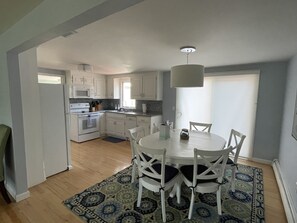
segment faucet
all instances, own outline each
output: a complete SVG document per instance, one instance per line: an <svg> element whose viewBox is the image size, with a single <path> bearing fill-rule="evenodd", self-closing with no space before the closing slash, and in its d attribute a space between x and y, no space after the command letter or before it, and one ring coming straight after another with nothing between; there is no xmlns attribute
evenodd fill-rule
<svg viewBox="0 0 297 223"><path fill-rule="evenodd" d="M121 108L118 109L118 111L123 112L125 112L125 109L121 107Z"/></svg>

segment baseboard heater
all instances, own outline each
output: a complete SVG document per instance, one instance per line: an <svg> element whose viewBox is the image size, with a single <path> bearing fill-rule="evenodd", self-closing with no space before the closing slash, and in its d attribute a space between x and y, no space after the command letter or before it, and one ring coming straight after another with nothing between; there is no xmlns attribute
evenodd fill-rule
<svg viewBox="0 0 297 223"><path fill-rule="evenodd" d="M275 175L278 186L280 191L281 197L286 215L288 223L297 223L296 221L297 219L296 213L294 210L294 205L292 201L291 197L285 183L282 178L282 175L280 167L279 162L276 158L274 161L273 159L272 165Z"/></svg>

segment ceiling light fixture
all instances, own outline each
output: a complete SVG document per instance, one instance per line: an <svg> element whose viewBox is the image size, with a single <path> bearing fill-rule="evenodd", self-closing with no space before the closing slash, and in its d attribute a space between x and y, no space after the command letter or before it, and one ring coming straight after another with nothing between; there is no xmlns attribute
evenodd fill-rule
<svg viewBox="0 0 297 223"><path fill-rule="evenodd" d="M173 87L203 87L204 79L204 66L200 65L192 64L188 64L188 58L189 54L195 52L196 48L192 46L186 46L180 48L180 51L187 54L187 64L183 65L173 66L171 69L171 82L170 86Z"/></svg>

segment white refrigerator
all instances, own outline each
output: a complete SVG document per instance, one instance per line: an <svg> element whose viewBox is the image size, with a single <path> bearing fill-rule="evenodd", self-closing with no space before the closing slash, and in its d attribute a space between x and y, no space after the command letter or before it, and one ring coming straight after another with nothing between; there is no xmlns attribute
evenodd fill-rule
<svg viewBox="0 0 297 223"><path fill-rule="evenodd" d="M44 168L45 176L48 177L71 168L71 152L69 132L70 121L69 114L69 91L67 85L45 84L39 84L40 100L41 111L42 125L43 147L44 161Z"/></svg>

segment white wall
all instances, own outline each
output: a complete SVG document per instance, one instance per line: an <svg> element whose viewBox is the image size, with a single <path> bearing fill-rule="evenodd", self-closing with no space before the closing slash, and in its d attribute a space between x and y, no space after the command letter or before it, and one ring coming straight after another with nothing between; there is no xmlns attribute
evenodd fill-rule
<svg viewBox="0 0 297 223"><path fill-rule="evenodd" d="M38 71L37 66L37 62L36 47L26 51L19 54L20 79L21 81L21 92L23 104L24 133L26 160L28 188L29 187L36 185L44 181L45 179L43 168L43 152L41 118L40 101L38 81L37 73Z"/></svg>
<svg viewBox="0 0 297 223"><path fill-rule="evenodd" d="M290 193L289 195L294 204L295 210L295 216L297 216L297 190L296 186L297 178L297 141L291 135L292 131L293 119L296 98L297 88L297 54L289 61L288 72L286 89L285 100L283 118L281 133L279 159L282 176L286 186Z"/></svg>
<svg viewBox="0 0 297 223"><path fill-rule="evenodd" d="M25 146L23 106L25 102L22 97L19 67L18 54L51 39L107 16L142 1L143 0L92 0L84 1L62 0L45 0L31 12L24 17L12 27L4 33L0 35L0 101L0 122L12 126L12 145L8 159L6 170L7 182L7 186L12 194L17 200L21 199L22 195L27 193L27 179Z"/></svg>

